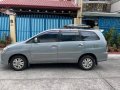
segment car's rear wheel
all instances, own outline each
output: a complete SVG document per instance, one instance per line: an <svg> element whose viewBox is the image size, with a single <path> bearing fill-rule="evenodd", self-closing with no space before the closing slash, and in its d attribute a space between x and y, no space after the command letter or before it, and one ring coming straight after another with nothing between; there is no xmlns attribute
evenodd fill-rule
<svg viewBox="0 0 120 90"><path fill-rule="evenodd" d="M20 55L15 55L17 56L13 56L10 61L10 67L15 70L18 71L20 71L26 69L28 65L28 63L25 57Z"/></svg>
<svg viewBox="0 0 120 90"><path fill-rule="evenodd" d="M95 66L95 60L92 56L88 55L86 55L81 58L80 59L78 63L79 67L84 70L90 70L94 68Z"/></svg>

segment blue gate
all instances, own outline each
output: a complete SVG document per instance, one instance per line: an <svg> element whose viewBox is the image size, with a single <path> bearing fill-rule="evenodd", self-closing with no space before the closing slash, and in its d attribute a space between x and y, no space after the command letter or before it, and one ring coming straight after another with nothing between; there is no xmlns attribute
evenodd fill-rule
<svg viewBox="0 0 120 90"><path fill-rule="evenodd" d="M104 17L100 16L102 17L84 17L83 19L83 23L85 23L85 20L89 20L98 21L98 25L100 29L104 29L105 32L111 29L112 28L116 29L120 34L120 17L106 17L102 16Z"/></svg>
<svg viewBox="0 0 120 90"><path fill-rule="evenodd" d="M0 40L4 40L5 38L5 36L9 36L10 32L9 23L9 16L4 14L1 14L0 12Z"/></svg>
<svg viewBox="0 0 120 90"><path fill-rule="evenodd" d="M17 42L20 41L26 40L27 39L34 35L39 33L45 30L50 29L62 28L66 25L74 23L73 22L73 18L68 16L54 15L45 15L42 14L40 15L41 14L37 15L32 14L34 15L18 15L16 18L16 30Z"/></svg>
<svg viewBox="0 0 120 90"><path fill-rule="evenodd" d="M100 28L105 30L106 31L107 31L112 28L116 29L119 33L120 31L120 17L99 17L98 21L99 25Z"/></svg>

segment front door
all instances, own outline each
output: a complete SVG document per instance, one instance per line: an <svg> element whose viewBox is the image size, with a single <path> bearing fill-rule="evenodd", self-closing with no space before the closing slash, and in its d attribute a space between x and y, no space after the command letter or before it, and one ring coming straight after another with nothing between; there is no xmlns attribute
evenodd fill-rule
<svg viewBox="0 0 120 90"><path fill-rule="evenodd" d="M32 59L35 63L38 62L36 63L40 62L47 63L57 62L57 56L58 42L58 32L47 32L43 34L36 37L38 42L37 43L33 43L31 49L31 55Z"/></svg>

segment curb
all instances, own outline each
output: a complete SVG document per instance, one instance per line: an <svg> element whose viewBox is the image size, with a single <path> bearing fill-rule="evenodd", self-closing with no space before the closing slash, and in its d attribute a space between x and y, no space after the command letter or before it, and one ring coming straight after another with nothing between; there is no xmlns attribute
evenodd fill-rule
<svg viewBox="0 0 120 90"><path fill-rule="evenodd" d="M110 59L114 59L118 60L120 58L120 54L108 54L108 58Z"/></svg>
<svg viewBox="0 0 120 90"><path fill-rule="evenodd" d="M120 54L120 52L108 52L108 54Z"/></svg>

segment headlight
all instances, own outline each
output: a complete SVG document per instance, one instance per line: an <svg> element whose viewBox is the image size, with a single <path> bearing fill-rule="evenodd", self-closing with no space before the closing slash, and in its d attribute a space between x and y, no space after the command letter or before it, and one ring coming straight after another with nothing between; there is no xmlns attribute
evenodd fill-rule
<svg viewBox="0 0 120 90"><path fill-rule="evenodd" d="M8 48L9 47L5 47L2 51L2 53L5 53Z"/></svg>

